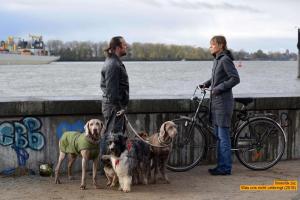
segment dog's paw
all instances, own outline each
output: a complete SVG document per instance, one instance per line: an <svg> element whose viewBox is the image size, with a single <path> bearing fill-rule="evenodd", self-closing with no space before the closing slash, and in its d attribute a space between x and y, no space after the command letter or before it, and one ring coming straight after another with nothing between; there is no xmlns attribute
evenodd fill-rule
<svg viewBox="0 0 300 200"><path fill-rule="evenodd" d="M127 193L131 191L129 188L125 188L127 189L123 189L123 192Z"/></svg>
<svg viewBox="0 0 300 200"><path fill-rule="evenodd" d="M86 188L86 186L85 185L81 185L80 188L80 190L85 190Z"/></svg>
<svg viewBox="0 0 300 200"><path fill-rule="evenodd" d="M149 179L147 177L143 177L143 180L142 178L141 182L143 185L148 185L149 183Z"/></svg>
<svg viewBox="0 0 300 200"><path fill-rule="evenodd" d="M109 180L106 184L107 186L111 186L112 182L110 181Z"/></svg>
<svg viewBox="0 0 300 200"><path fill-rule="evenodd" d="M55 180L55 184L61 184L60 180L58 178L56 179Z"/></svg>
<svg viewBox="0 0 300 200"><path fill-rule="evenodd" d="M170 182L168 178L169 177L165 175L164 178L164 183L166 184L170 184Z"/></svg>

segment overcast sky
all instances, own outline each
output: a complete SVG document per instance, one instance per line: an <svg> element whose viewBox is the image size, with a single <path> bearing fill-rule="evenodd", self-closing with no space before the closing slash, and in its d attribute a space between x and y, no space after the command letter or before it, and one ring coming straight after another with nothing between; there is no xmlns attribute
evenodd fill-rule
<svg viewBox="0 0 300 200"><path fill-rule="evenodd" d="M6 39L9 35L26 37L30 34L42 34L45 40L56 39L67 41L107 41L113 36L122 34L129 43L136 42L144 42L189 45L197 47L209 47L209 40L214 35L221 34L227 37L229 47L235 50L243 49L251 52L261 49L265 51L284 51L288 49L293 52L297 52L297 29L300 25L300 0L233 0L227 1L217 0L213 1L203 0L81 0L0 0L0 39Z"/></svg>

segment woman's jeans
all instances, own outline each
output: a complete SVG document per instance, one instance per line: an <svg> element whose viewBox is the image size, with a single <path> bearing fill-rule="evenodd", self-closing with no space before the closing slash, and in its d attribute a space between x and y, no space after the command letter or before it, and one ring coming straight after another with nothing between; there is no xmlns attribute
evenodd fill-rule
<svg viewBox="0 0 300 200"><path fill-rule="evenodd" d="M217 137L217 170L220 171L225 172L229 172L231 173L232 166L231 147L231 142L229 128L225 127L219 127L215 125L214 132L214 133Z"/></svg>

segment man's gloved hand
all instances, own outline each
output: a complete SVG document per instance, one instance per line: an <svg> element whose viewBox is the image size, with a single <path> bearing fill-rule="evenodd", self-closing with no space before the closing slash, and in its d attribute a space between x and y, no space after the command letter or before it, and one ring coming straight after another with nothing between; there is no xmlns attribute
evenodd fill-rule
<svg viewBox="0 0 300 200"><path fill-rule="evenodd" d="M116 116L120 116L124 114L125 114L125 110L123 109L119 110L116 114Z"/></svg>

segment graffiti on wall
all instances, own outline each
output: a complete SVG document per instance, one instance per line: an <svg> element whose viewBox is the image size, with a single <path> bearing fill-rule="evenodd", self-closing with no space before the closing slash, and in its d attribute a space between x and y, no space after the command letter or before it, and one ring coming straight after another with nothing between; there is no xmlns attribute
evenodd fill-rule
<svg viewBox="0 0 300 200"><path fill-rule="evenodd" d="M0 145L5 146L13 146L18 148L21 149L29 148L33 150L40 150L44 147L45 143L45 139L43 134L41 132L42 123L41 122L38 118L30 117L26 117L18 121L9 121L1 122L0 125Z"/></svg>
<svg viewBox="0 0 300 200"><path fill-rule="evenodd" d="M83 121L81 120L76 121L75 123L71 123L67 122L64 121L59 124L56 129L56 133L59 140L60 139L64 132L69 131L84 132L84 125L85 125Z"/></svg>

